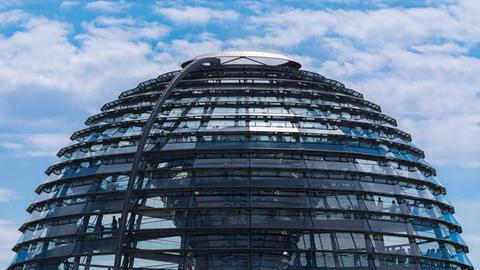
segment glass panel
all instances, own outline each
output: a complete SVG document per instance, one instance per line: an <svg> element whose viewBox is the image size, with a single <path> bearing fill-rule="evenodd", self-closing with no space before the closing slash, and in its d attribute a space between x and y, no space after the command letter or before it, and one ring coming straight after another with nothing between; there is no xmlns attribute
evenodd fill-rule
<svg viewBox="0 0 480 270"><path fill-rule="evenodd" d="M181 245L181 237L179 236L172 236L168 237L162 237L158 238L139 241L135 243L136 245L136 249L149 250L161 250L176 249L180 249Z"/></svg>
<svg viewBox="0 0 480 270"><path fill-rule="evenodd" d="M226 232L222 233L209 233L207 234L195 233L188 236L187 244L187 248L196 249L223 248L248 248L250 239L248 232L234 232L232 233Z"/></svg>
<svg viewBox="0 0 480 270"><path fill-rule="evenodd" d="M179 211L171 211L161 212L157 211L153 212L148 212L142 212L142 215L137 215L135 223L136 223L136 229L156 229L179 228L184 228L187 220L187 216L185 212Z"/></svg>
<svg viewBox="0 0 480 270"><path fill-rule="evenodd" d="M211 210L207 211L190 211L188 221L188 226L193 228L214 227L244 227L248 226L248 222L249 218L248 212L243 210L232 211L224 210Z"/></svg>

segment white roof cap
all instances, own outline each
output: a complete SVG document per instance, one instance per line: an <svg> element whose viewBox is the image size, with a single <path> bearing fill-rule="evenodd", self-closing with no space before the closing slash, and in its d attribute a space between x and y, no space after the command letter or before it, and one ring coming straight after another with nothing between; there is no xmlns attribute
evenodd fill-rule
<svg viewBox="0 0 480 270"><path fill-rule="evenodd" d="M275 53L268 52L254 51L225 51L221 52L216 52L203 54L195 57L183 63L181 66L184 67L194 60L207 57L212 57L220 59L221 63L226 62L232 61L232 65L236 59L251 59L250 63L256 63L260 65L265 64L263 65L285 66L292 67L290 68L300 69L301 64L294 60L284 55Z"/></svg>

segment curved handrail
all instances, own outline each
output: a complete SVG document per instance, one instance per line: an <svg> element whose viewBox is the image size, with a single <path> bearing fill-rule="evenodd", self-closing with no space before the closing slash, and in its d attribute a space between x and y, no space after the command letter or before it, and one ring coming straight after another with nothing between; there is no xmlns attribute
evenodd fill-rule
<svg viewBox="0 0 480 270"><path fill-rule="evenodd" d="M216 64L220 64L219 58L209 57L196 59L188 64L185 68L172 79L166 87L158 99L146 124L140 139L132 166L129 178L128 185L125 196L124 203L121 215L121 219L119 223L117 247L115 255L114 265L113 270L120 270L120 267L125 238L124 236L126 229L128 211L129 211L131 203L131 199L135 181L138 175L138 171L143 154L146 142L151 130L152 130L154 123L160 110L180 80L200 66L205 63Z"/></svg>

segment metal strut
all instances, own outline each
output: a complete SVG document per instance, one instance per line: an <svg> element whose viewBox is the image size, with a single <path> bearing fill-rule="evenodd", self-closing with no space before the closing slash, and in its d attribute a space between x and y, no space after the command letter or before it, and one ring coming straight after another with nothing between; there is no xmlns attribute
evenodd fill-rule
<svg viewBox="0 0 480 270"><path fill-rule="evenodd" d="M165 88L163 92L158 99L148 119L140 138L139 144L136 151L129 178L122 211L118 229L117 244L114 263L113 270L120 270L121 260L124 246L127 217L131 205L133 189L138 175L138 171L143 155L146 142L155 121L160 110L180 80L193 71L202 64L209 63L213 65L216 64L220 64L220 60L218 58L210 57L197 59L191 62L174 77Z"/></svg>

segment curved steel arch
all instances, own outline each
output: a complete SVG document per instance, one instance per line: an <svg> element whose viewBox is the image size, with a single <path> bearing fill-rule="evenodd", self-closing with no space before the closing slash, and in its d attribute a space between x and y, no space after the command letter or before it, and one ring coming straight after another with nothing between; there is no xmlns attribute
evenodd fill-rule
<svg viewBox="0 0 480 270"><path fill-rule="evenodd" d="M180 80L200 66L206 63L209 63L213 65L220 64L219 59L214 57L203 57L195 60L191 62L174 77L165 88L163 92L158 99L148 119L140 138L139 144L136 151L129 178L122 211L121 215L121 219L119 223L117 247L115 255L114 265L113 270L119 270L120 268L121 261L125 238L124 236L126 229L128 211L130 209L133 190L135 181L138 175L138 171L144 151L145 145L154 123L160 110Z"/></svg>

